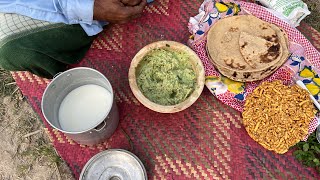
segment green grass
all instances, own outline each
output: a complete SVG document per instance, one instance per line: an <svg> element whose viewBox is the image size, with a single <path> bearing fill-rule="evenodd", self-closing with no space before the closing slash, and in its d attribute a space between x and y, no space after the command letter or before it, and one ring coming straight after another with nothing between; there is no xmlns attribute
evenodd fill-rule
<svg viewBox="0 0 320 180"><path fill-rule="evenodd" d="M17 171L17 175L20 177L25 177L31 169L32 167L32 165L28 164L20 164L19 166L18 164Z"/></svg>
<svg viewBox="0 0 320 180"><path fill-rule="evenodd" d="M16 89L17 88L14 80L9 72L0 68L0 96L11 96Z"/></svg>
<svg viewBox="0 0 320 180"><path fill-rule="evenodd" d="M25 161L17 167L17 173L19 177L25 177L33 166L35 164L43 164L44 161L46 163L43 165L50 166L53 170L56 165L57 169L63 161L62 160L57 154L52 145L47 143L47 139L46 141L43 137L39 137L41 138L36 139L36 141L29 146L26 150L22 152L17 154L17 157L25 159Z"/></svg>
<svg viewBox="0 0 320 180"><path fill-rule="evenodd" d="M308 8L311 13L311 14L304 19L304 23L305 22L310 25L318 31L320 32L320 5L319 0L304 0L304 1L308 6Z"/></svg>
<svg viewBox="0 0 320 180"><path fill-rule="evenodd" d="M59 166L62 161L61 158L58 156L52 146L53 145L48 144L44 138L43 137L38 139L37 138L36 142L25 151L20 154L23 156L28 156L32 157L35 162L43 157L45 157L49 159L49 161L50 165L55 163Z"/></svg>

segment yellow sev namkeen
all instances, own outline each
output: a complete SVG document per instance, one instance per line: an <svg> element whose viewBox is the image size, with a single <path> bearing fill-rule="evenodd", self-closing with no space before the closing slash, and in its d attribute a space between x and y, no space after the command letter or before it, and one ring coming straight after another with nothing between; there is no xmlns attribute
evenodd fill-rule
<svg viewBox="0 0 320 180"><path fill-rule="evenodd" d="M282 154L288 151L290 147L297 143L307 135L310 122L313 118L316 112L316 110L311 100L307 91L301 88L296 85L290 86L283 85L281 81L274 81L272 82L264 82L253 91L246 99L243 114L242 112L244 126L250 137L256 141L265 148L269 150L274 151L279 154Z"/></svg>

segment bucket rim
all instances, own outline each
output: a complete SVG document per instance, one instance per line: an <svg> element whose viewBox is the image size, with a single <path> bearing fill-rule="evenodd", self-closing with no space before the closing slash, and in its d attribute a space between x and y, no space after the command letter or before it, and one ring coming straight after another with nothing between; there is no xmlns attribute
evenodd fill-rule
<svg viewBox="0 0 320 180"><path fill-rule="evenodd" d="M64 133L69 134L80 134L84 133L89 132L102 123L106 118L109 114L113 106L114 100L114 92L112 86L110 82L106 77L105 75L104 75L99 71L95 69L87 67L74 67L76 68L72 68L60 73L56 73L58 74L52 78L48 85L43 93L41 101L41 108L42 114L44 117L47 123L54 128ZM99 122L99 123L94 126L82 131L67 131L57 127L50 122L44 112L44 97L46 94L50 86L54 81L56 79L66 74L67 73L77 70L82 70L80 69L84 69L92 71L102 76L107 82L110 85L111 89L111 94L113 103L112 104L108 110L105 116Z"/></svg>

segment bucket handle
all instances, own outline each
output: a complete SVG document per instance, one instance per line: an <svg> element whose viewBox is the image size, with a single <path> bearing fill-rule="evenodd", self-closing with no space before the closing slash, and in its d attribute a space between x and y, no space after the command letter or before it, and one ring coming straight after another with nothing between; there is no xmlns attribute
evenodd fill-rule
<svg viewBox="0 0 320 180"><path fill-rule="evenodd" d="M95 128L93 129L98 132L102 130L102 128L103 130L106 125L107 124L105 120L100 124ZM103 123L102 127L101 125ZM101 127L99 127L100 125Z"/></svg>
<svg viewBox="0 0 320 180"><path fill-rule="evenodd" d="M58 75L62 74L62 72L61 72L56 73L53 77L54 80Z"/></svg>

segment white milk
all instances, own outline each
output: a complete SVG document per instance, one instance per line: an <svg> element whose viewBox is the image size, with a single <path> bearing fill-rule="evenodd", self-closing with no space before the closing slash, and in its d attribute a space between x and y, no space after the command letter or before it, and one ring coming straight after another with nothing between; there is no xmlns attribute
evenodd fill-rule
<svg viewBox="0 0 320 180"><path fill-rule="evenodd" d="M83 85L73 90L68 94L66 96L63 100L59 108L59 120L61 127L61 129L70 132L77 132L87 130L99 124L102 120L112 105L113 100L111 92L100 86L96 85Z"/></svg>

